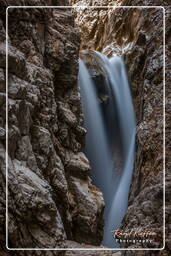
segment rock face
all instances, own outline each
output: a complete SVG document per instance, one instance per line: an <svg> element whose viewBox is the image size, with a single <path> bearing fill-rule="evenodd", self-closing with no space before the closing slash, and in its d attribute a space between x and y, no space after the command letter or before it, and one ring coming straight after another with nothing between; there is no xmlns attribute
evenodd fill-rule
<svg viewBox="0 0 171 256"><path fill-rule="evenodd" d="M79 48L81 42L81 49L96 49L108 55L124 55L132 83L132 89L137 117L137 146L136 161L129 199L129 207L122 224L122 229L142 228L146 230L157 232L158 238L152 246L162 248L163 205L163 107L162 101L163 89L163 63L162 10L153 8L149 10L132 9L96 10L81 9L78 13L74 11L76 23L80 26L82 42L71 11L63 9L19 9L9 8L8 78L8 197L8 248L55 248L59 247L70 248L89 248L100 245L103 232L103 214L104 204L101 192L91 184L89 174L90 168L89 161L81 151L83 146L86 132L83 126L83 116L81 110L80 94L77 85ZM82 255L88 256L99 255L113 255L113 252L79 251L9 251L5 249L5 132L6 111L5 96L5 60L6 56L5 35L5 11L7 6L14 4L11 0L1 0L0 9L0 180L0 256L12 255L17 256L48 256L59 255L63 256ZM171 204L169 195L171 180L170 175L167 171L166 176L166 243L166 251L126 251L121 255L168 255L171 249L170 240L171 219L170 218ZM170 10L166 7L166 89L168 94L169 83L171 75L169 68L170 46ZM99 5L135 5L132 0L105 1L87 0L71 0L70 4ZM67 0L24 0L16 0L14 5L69 5ZM168 0L137 0L136 5L170 5ZM169 136L169 121L170 105L167 104L167 133ZM167 139L167 148L170 149L170 141ZM168 168L171 162L167 161ZM132 247L128 244L123 246Z"/></svg>
<svg viewBox="0 0 171 256"><path fill-rule="evenodd" d="M102 193L92 185L89 176L90 167L88 159L81 151L83 146L86 132L83 127L83 116L81 110L80 94L77 85L78 63L80 40L80 34L74 23L74 17L70 10L63 9L39 8L27 9L10 7L8 11L8 123L8 242L8 248L45 248L97 246L101 243L103 232L103 215L104 203ZM5 123L5 112L6 108L5 101L5 59L6 55L5 40L5 13L6 7L14 3L10 0L0 2L0 108L0 177L0 232L1 256L10 255L64 255L65 251L58 252L44 251L32 251L10 252L5 250ZM28 1L16 1L14 5L67 5L68 1L37 1L32 0Z"/></svg>
<svg viewBox="0 0 171 256"><path fill-rule="evenodd" d="M132 91L137 119L137 146L136 159L129 199L129 206L125 217L123 221L121 229L128 230L139 228L144 231L153 231L158 235L151 245L139 244L121 244L122 247L144 247L161 248L164 246L163 241L163 160L163 56L163 9L158 9L154 8L148 9L130 9L122 8L110 10L93 8L91 9L83 8L74 10L76 21L82 31L82 40L81 49L97 50L110 56L117 55L123 55L125 60L132 85ZM146 0L132 1L127 0L119 1L105 1L101 2L85 0L79 1L70 1L76 5L116 5L131 6L135 5L142 6L147 6L164 5L166 10L166 95L170 100L170 95L168 90L170 78L169 64L170 54L170 31L171 21L170 16L169 1L144 1ZM123 252L123 255L168 255L171 249L170 244L171 224L170 220L171 202L169 196L169 192L171 188L171 175L166 171L166 244L165 249L157 252L149 251L129 251ZM166 114L166 133L169 138L169 118ZM166 149L169 155L170 149L170 142L167 140ZM169 113L170 105L166 100L166 113ZM169 167L169 160L166 166Z"/></svg>
<svg viewBox="0 0 171 256"><path fill-rule="evenodd" d="M113 53L114 52L114 48L120 52L121 52L121 49L117 44L114 39L115 37L114 33L116 33L116 29L114 29L113 24L111 19L111 15L115 12L112 9L94 8L89 9L85 8L75 8L74 12L76 17L76 22L79 26L81 29L81 39L82 37L81 49L84 50L88 49L90 50L94 50L94 49L108 55L112 52ZM90 6L88 7L95 6L111 6L120 5L118 4L122 2L118 0L113 1L107 0L103 1L103 0L98 1L94 0L91 1L87 0L70 0L71 3L75 6Z"/></svg>

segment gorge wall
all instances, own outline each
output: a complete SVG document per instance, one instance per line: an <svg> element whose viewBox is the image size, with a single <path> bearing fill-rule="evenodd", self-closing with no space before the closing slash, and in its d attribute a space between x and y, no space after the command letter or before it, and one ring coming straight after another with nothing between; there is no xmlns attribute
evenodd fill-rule
<svg viewBox="0 0 171 256"><path fill-rule="evenodd" d="M8 87L9 141L8 150L9 154L8 163L8 184L9 248L32 247L36 248L65 247L84 247L99 246L101 242L103 233L103 217L104 203L102 194L91 182L89 176L90 168L89 161L82 152L86 133L83 127L84 118L81 109L80 93L77 86L78 63L80 44L82 49L95 49L104 53L109 56L115 54L124 56L132 84L132 90L137 118L137 149L134 175L129 198L129 207L122 224L122 229L140 228L154 230L159 238L154 246L162 248L163 206L163 108L163 11L155 9L146 10L136 10L116 9L112 11L81 9L73 15L71 11L62 9L11 9L9 11ZM0 256L17 255L49 256L54 255L68 256L79 255L85 256L102 255L113 255L112 252L76 251L8 251L5 247L5 112L5 28L5 11L7 6L14 4L12 0L2 0L0 4L0 154ZM71 0L69 4L68 0L24 0L17 0L14 5L67 5L71 4L98 5L135 5L131 0L104 1L86 0ZM170 233L171 222L170 215L171 205L169 193L171 181L170 173L166 172L166 223L166 249L162 251L126 251L121 255L169 255L171 248L171 240ZM169 70L170 44L170 10L166 7L166 92L169 98L168 85L170 81L171 74ZM137 0L136 5L162 5L169 6L169 0ZM167 111L167 133L169 136L169 118L170 106L166 101ZM169 156L170 143L167 139L167 155ZM170 164L167 158L167 168Z"/></svg>
<svg viewBox="0 0 171 256"><path fill-rule="evenodd" d="M120 9L99 9L95 8L89 9L84 8L76 9L74 10L76 22L82 30L82 40L81 49L97 50L109 56L118 55L122 55L125 60L131 82L131 86L137 119L137 146L136 159L129 199L129 206L125 217L122 223L121 229L125 230L140 229L144 231L150 230L156 232L157 236L156 241L150 246L161 248L164 246L163 241L163 146L163 69L164 62L163 53L163 8L158 9L154 8L148 9L128 9L124 8ZM122 1L93 1L83 0L79 1L75 0L70 0L75 6L82 5L94 6L98 5L149 6L165 6L166 14L166 94L168 101L170 98L169 89L170 73L169 69L170 49L170 29L171 21L169 5L169 1L147 1L143 0L135 1L124 0ZM170 236L171 219L170 218L171 202L169 196L169 192L171 188L171 176L169 172L169 162L167 157L166 181L166 243L165 250L158 251L127 251L122 253L122 255L168 255L171 249ZM168 115L166 115L166 134L169 138L169 123ZM125 247L142 247L142 244L121 244ZM166 145L167 155L170 152L169 147L170 142L166 140ZM166 100L166 114L170 111L170 106Z"/></svg>
<svg viewBox="0 0 171 256"><path fill-rule="evenodd" d="M103 234L103 215L104 203L102 194L96 187L92 185L89 176L90 167L88 159L81 151L83 146L86 132L83 126L83 116L81 108L80 94L77 85L78 64L80 41L80 34L74 23L74 17L70 10L60 9L35 8L31 9L8 8L8 127L8 248L54 248L61 247L66 248L100 246ZM5 166L5 135L6 107L5 70L6 44L5 39L6 19L5 15L6 9L9 5L14 5L13 0L0 2L0 104L1 108L0 115L0 233L0 256L13 255L75 255L76 252L38 251L8 251L5 247ZM23 1L17 0L15 5L50 6L68 5L67 1L53 0L55 1L33 0ZM113 255L110 251L104 255ZM94 252L90 255L98 255Z"/></svg>

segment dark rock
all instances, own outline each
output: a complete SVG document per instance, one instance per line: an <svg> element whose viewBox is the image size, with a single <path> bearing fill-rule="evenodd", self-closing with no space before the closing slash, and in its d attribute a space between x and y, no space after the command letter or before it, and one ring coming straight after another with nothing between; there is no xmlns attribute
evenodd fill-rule
<svg viewBox="0 0 171 256"><path fill-rule="evenodd" d="M127 212L122 224L121 229L131 231L134 227L150 231L156 228L159 239L149 246L153 248L163 248L163 63L163 8L153 8L149 9L145 8L125 8L103 9L91 8L73 9L76 16L76 22L82 30L82 40L81 49L88 51L97 50L109 56L118 55L123 55L127 66L129 76L132 84L131 88L136 112L137 122L137 148L135 165L129 198L129 204ZM170 110L170 93L169 89L170 79L170 52L171 46L170 41L170 29L171 23L169 1L153 0L139 0L135 1L127 0L119 0L115 2L110 0L100 1L99 0L98 5L113 5L118 4L118 6L164 6L166 15L166 109L166 153L167 157L166 164L166 196L170 190L170 174L168 170L170 169L170 162L169 158L170 150L170 120L169 116ZM129 251L122 252L122 255L145 255L169 255L170 251L170 245L167 238L170 237L170 219L168 216L170 209L170 197L166 198L166 207L167 211L166 218L166 243L165 250L157 251ZM90 6L97 5L97 1L81 0L70 0L71 4ZM125 244L120 246L131 248L135 247L139 248L148 247L146 244Z"/></svg>
<svg viewBox="0 0 171 256"><path fill-rule="evenodd" d="M71 153L70 155L69 153L68 159L66 161L66 169L69 173L70 174L77 177L83 178L87 178L87 177L89 174L90 169L90 165L88 160L84 154L82 153L75 154Z"/></svg>
<svg viewBox="0 0 171 256"><path fill-rule="evenodd" d="M88 176L90 167L88 161L80 150L84 144L85 130L82 126L83 122L79 90L77 86L78 64L80 40L80 34L74 23L74 17L71 11L67 9L37 8L11 8L8 11L8 103L8 215L8 247L13 248L49 248L66 247L65 242L71 240L79 243L81 230L88 228L88 233L82 235L81 241L88 244L87 236L91 236L90 243L99 245L102 239L102 227L103 220L102 213L104 205L102 194L92 189ZM5 249L5 147L6 100L5 89L6 48L5 41L5 16L6 6L14 4L11 0L2 0L0 4L0 92L0 186L0 255L4 256L11 255L23 256L32 255L36 256L45 255L59 255L64 256L65 252L37 251L23 251L15 253ZM16 0L15 5L56 5L67 5L68 1L51 0L47 1L25 0L27 1ZM70 188L70 180L73 175L78 176L75 188ZM84 195L82 189L82 181L84 189L90 189L92 193ZM78 211L80 218L73 219L73 213ZM78 199L83 194L84 201L81 206ZM92 207L91 214L88 208L90 203ZM68 151L73 158L68 159ZM77 221L77 230L73 227ZM84 223L80 223L83 215ZM88 225L91 220L91 226Z"/></svg>
<svg viewBox="0 0 171 256"><path fill-rule="evenodd" d="M73 127L71 126L76 126L77 122L77 118L76 117L69 108L68 104L65 104L61 102L59 102L58 106L59 114L59 118L65 122L70 126Z"/></svg>
<svg viewBox="0 0 171 256"><path fill-rule="evenodd" d="M91 185L91 183L87 183L87 181L82 180L78 179L80 178L70 177L69 181L69 185L71 193L73 194L73 198L72 207L76 206L71 214L72 215L73 223L73 235L76 241L83 243L83 237L87 237L86 238L88 244L98 245L100 242L102 234L103 223L102 216L103 216L104 204L102 194L96 187Z"/></svg>
<svg viewBox="0 0 171 256"><path fill-rule="evenodd" d="M2 69L0 69L0 92L5 92L5 77L4 70Z"/></svg>

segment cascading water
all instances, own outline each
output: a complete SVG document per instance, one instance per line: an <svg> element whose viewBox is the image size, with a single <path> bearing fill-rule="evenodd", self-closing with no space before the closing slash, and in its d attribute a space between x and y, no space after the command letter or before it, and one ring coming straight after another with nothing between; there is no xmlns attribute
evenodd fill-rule
<svg viewBox="0 0 171 256"><path fill-rule="evenodd" d="M85 118L85 126L87 130L85 153L89 159L92 167L91 175L93 182L103 193L105 204L105 210L104 217L105 221L104 230L103 245L113 248L118 246L113 237L112 230L119 228L127 208L129 188L131 180L134 161L135 145L135 131L136 127L134 111L131 96L127 75L122 57L113 57L110 59L98 52L93 52L94 56L98 59L98 63L102 66L105 72L107 84L106 85L109 97L108 103L102 108L99 103L98 98L97 91L89 72L82 60L80 60L79 77L79 86L81 90L83 110Z"/></svg>
<svg viewBox="0 0 171 256"><path fill-rule="evenodd" d="M85 151L91 163L92 171L91 175L93 180L97 186L102 190L105 197L108 202L110 194L110 188L105 183L109 184L114 177L113 173L107 171L109 168L112 169L112 162L110 152L107 143L106 135L103 121L98 100L92 80L84 63L80 59L79 83L81 90L82 97L83 103L83 108L85 119L85 126L87 130L86 145Z"/></svg>

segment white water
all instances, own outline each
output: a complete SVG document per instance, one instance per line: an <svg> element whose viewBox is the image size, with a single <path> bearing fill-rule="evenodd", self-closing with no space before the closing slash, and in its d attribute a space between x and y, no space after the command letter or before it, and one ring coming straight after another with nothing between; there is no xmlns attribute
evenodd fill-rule
<svg viewBox="0 0 171 256"><path fill-rule="evenodd" d="M135 128L136 128L134 112L129 85L127 75L123 61L121 57L113 57L109 59L104 55L98 52L93 52L106 72L108 83L109 89L108 87L109 102L102 108L98 102L98 96L88 70L82 61L80 61L79 81L79 85L81 89L84 117L85 115L85 126L87 130L86 145L85 152L91 163L92 170L91 174L93 182L103 193L105 202L105 212L104 216L105 222L104 230L103 245L113 248L118 246L113 237L112 230L119 228L126 211L128 202L128 196L134 162L135 142Z"/></svg>

